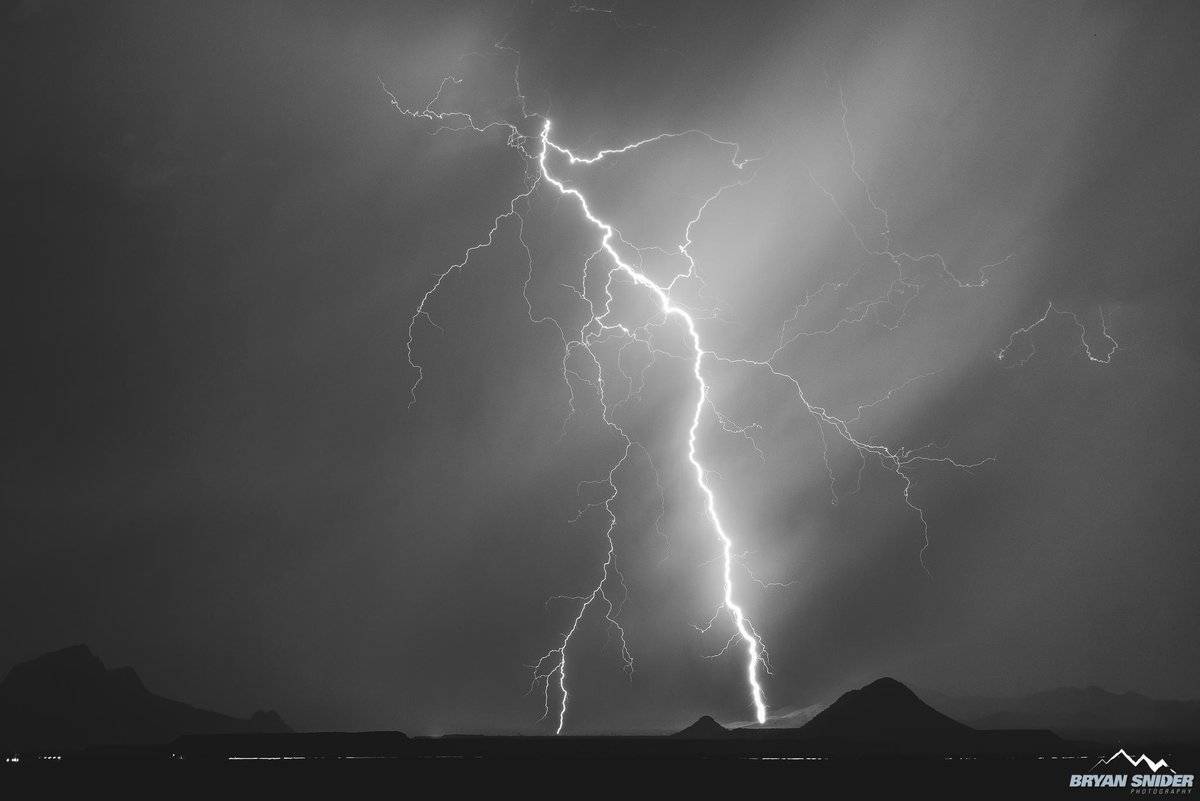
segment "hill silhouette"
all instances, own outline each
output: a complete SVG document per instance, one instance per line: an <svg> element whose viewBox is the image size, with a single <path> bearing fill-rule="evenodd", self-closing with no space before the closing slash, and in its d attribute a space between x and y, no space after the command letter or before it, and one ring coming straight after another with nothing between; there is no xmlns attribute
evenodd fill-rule
<svg viewBox="0 0 1200 801"><path fill-rule="evenodd" d="M855 740L890 739L900 736L935 737L939 738L961 736L971 732L971 728L939 712L923 702L908 687L894 679L885 676L860 689L847 692L801 728L807 737L823 737Z"/></svg>
<svg viewBox="0 0 1200 801"><path fill-rule="evenodd" d="M443 758L695 758L718 759L767 758L855 760L889 760L892 766L957 755L1025 759L1053 754L1078 756L1082 743L1067 741L1044 729L983 730L966 725L929 706L901 682L885 677L839 697L796 728L762 726L728 729L708 715L672 736L578 736L574 737L451 735L436 737L406 737L402 732L325 733L295 734L274 712L260 712L245 720L202 709L150 693L132 668L109 669L85 646L74 646L15 666L0 684L0 750L19 753L59 753L85 758L197 759L256 758L316 758L350 756L410 759ZM785 709L785 720L797 717Z"/></svg>
<svg viewBox="0 0 1200 801"><path fill-rule="evenodd" d="M163 744L185 734L288 733L292 731L274 711L259 711L246 720L198 708L150 693L132 667L110 669L84 645L75 645L14 666L0 684L0 749L11 752L71 750L100 746Z"/></svg>
<svg viewBox="0 0 1200 801"><path fill-rule="evenodd" d="M991 729L1048 728L1067 738L1100 741L1135 740L1141 743L1200 743L1200 700L1166 700L1150 698L1137 693L1115 693L1094 686L1083 688L1064 687L1016 697L956 697L929 691L921 691L922 697L972 726Z"/></svg>
<svg viewBox="0 0 1200 801"><path fill-rule="evenodd" d="M976 730L932 708L901 682L886 676L857 690L848 691L802 726L796 728L748 727L736 730L735 734L762 744L788 742L814 753L841 755L885 754L894 756L941 755L968 753L1006 754L1057 753L1067 744L1050 731L1029 729L1002 731Z"/></svg>
<svg viewBox="0 0 1200 801"><path fill-rule="evenodd" d="M705 715L686 728L672 735L673 737L709 739L723 737L729 734L729 730L717 722L710 716Z"/></svg>

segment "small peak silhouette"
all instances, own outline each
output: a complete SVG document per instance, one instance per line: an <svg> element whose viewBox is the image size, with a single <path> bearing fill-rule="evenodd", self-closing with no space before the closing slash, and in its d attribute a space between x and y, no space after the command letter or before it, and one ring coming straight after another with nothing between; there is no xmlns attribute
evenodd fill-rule
<svg viewBox="0 0 1200 801"><path fill-rule="evenodd" d="M684 738L702 738L706 739L719 738L727 735L730 731L706 714L689 726L678 732L673 736Z"/></svg>

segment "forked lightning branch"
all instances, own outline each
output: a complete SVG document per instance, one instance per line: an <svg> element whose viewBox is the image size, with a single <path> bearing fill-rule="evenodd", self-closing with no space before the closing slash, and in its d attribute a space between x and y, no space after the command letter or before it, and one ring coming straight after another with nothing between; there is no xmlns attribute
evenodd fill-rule
<svg viewBox="0 0 1200 801"><path fill-rule="evenodd" d="M709 532L719 550L721 585L712 589L716 611L702 631L707 631L724 618L733 632L716 656L733 654L744 666L745 692L756 721L764 724L770 715L762 679L771 669L763 639L745 610L747 586L758 586L739 556L737 532L730 530L720 514L723 500L714 492L698 441L704 424L715 421L722 429L751 439L757 424L735 425L713 405L708 378L714 363L744 371L747 377L782 382L812 421L827 449L830 434L852 447L862 465L873 460L899 477L903 501L920 523L925 539L920 555L922 567L929 540L925 511L912 497L914 469L933 464L968 470L994 460L990 457L963 462L941 454L932 444L914 448L889 445L856 433L857 418L843 418L807 398L802 380L779 365L780 354L804 337L782 335L789 321L781 323L779 344L765 359L717 352L705 340L694 312L677 299L678 288L701 280L690 248L694 231L717 196L749 186L760 160L743 158L740 146L697 130L663 133L582 156L554 139L552 119L529 110L520 83L520 53L502 43L495 46L495 59L510 59L520 119L478 119L469 112L442 108L446 91L464 81L461 75L446 76L425 105L406 105L380 81L393 106L404 115L431 124L432 132L502 133L506 146L519 152L527 166L524 189L499 210L485 236L465 250L461 259L439 271L410 316L406 346L408 360L415 372L409 405L416 404L426 368L415 355L421 325L435 326L428 307L451 274L465 269L475 254L495 243L503 227L514 233L528 257L523 289L530 322L554 327L562 341L562 376L569 392L571 417L580 387L596 394L604 423L622 444L621 456L595 484L604 488L604 498L587 506L604 512L606 551L592 587L562 599L575 604L570 624L555 645L533 663L531 688L543 696L543 717L553 717L557 734L566 726L571 691L569 649L587 615L600 615L615 635L624 668L632 675L635 665L619 618L626 591L614 537L619 473L632 467L633 456L646 450L623 428L616 413L621 403L609 397L605 364L594 349L600 342L650 342L651 334L671 326L683 335L691 379L687 440L677 457L689 467ZM727 151L738 179L717 189L693 209L674 254L686 267L661 284L643 270L639 254L652 249L626 239L613 221L599 216L584 189L570 181L570 167L618 158L652 144L667 144L699 137ZM572 330L552 314L534 310L528 291L533 275L533 257L525 239L526 219L534 193L549 192L570 203L595 232L595 248L582 264L576 297L586 309L584 325ZM870 254L887 257L896 268L895 280L880 297L861 302L836 327L868 321L874 310L900 292L907 295L904 311L923 286L904 272L905 265L928 261L940 266L941 278L961 290L986 286L986 271L1004 262L981 267L979 283L963 283L952 276L938 253L914 255L892 250L884 210L870 200L885 222L886 251L863 247ZM654 303L655 315L637 328L618 321L617 280L633 285ZM842 122L853 174L871 198L870 191L854 163L854 147L846 127L844 100ZM1111 350L1103 360L1089 351L1082 322L1075 314L1084 349L1091 360L1108 362L1118 345L1103 329ZM831 194L811 177L815 185L828 196L861 245L865 240ZM1050 314L1013 333L1000 358ZM579 359L590 365L595 380L585 379L572 365ZM598 265L602 265L601 292L588 294ZM886 401L901 387L895 387L858 410ZM834 480L826 451L824 466ZM651 480L662 490L656 473Z"/></svg>

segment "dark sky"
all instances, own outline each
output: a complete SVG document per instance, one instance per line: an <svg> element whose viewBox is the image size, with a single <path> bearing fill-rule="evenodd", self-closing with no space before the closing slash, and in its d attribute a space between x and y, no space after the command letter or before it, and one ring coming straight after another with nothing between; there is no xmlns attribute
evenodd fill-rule
<svg viewBox="0 0 1200 801"><path fill-rule="evenodd" d="M854 280L806 307L788 330L823 330L890 281L888 263L863 251L848 221L877 249L882 220L852 170L864 175L900 250L940 253L959 282L1011 254L983 288L959 289L917 264L922 291L894 331L895 306L828 336L801 337L782 360L813 400L844 416L915 376L929 374L863 415L863 438L996 462L966 473L932 465L915 471L912 495L929 516L928 575L921 566L922 531L895 475L868 463L857 495L854 452L833 442L828 450L840 503L832 504L819 431L781 384L749 371L713 369L713 396L732 419L758 422L763 456L706 417L701 448L731 532L758 579L793 584L765 591L734 571L776 669L764 686L775 710L812 703L883 674L947 693L1013 693L1084 683L1164 697L1200 697L1197 467L1197 295L1200 12L1191 4L627 4L616 14L569 10L569 3L22 3L5 5L5 258L0 666L81 641L112 665L135 664L153 691L236 714L274 706L296 727L545 731L527 669L569 623L569 606L546 598L590 589L604 555L602 520L592 513L571 526L578 481L601 477L620 450L586 390L568 427L558 332L529 322L522 291L528 265L512 223L444 285L414 339L426 375L410 411L406 327L431 278L481 238L522 185L526 166L501 134L441 133L392 109L378 79L405 103L422 104L450 70L467 79L448 99L488 118L513 114L511 59L490 49L503 36L523 53L522 82L531 110L551 114L559 142L584 152L697 126L757 157L755 180L714 202L693 232L693 253L722 315L701 325L714 350L763 358L798 304L825 282ZM748 720L740 659L705 659L729 634L697 634L719 600L714 543L683 455L691 400L685 362L660 359L625 419L660 468L664 509L644 458L621 472L617 553L631 593L622 615L637 669L629 681L598 618L587 617L572 651L570 731L667 729L705 714ZM692 137L571 174L631 238L672 248L701 200L730 177L726 153ZM571 203L539 189L527 214L535 310L579 322L569 291L595 241ZM1070 317L1054 315L997 360L1012 331L1038 319L1050 301L1079 315L1094 353L1106 354L1100 314L1121 346L1106 366L1088 360ZM857 159L852 165L841 124L840 87Z"/></svg>

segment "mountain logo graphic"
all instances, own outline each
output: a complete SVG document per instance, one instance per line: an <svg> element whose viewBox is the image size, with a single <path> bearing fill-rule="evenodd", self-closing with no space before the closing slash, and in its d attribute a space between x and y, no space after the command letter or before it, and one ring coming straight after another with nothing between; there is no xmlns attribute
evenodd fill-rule
<svg viewBox="0 0 1200 801"><path fill-rule="evenodd" d="M1172 774L1176 772L1170 768L1165 759L1151 760L1147 755L1143 754L1135 759L1122 748L1108 758L1098 761L1092 768L1093 772L1098 767L1102 765L1107 765L1111 763L1119 757L1123 757L1131 766L1136 767L1143 764L1155 773L1164 767L1170 769Z"/></svg>
<svg viewBox="0 0 1200 801"><path fill-rule="evenodd" d="M1194 786L1194 774L1179 774L1163 758L1153 759L1144 753L1135 758L1122 747L1109 757L1097 761L1087 773L1070 775L1067 787L1078 789L1107 788L1129 788L1129 792L1135 794L1191 794Z"/></svg>

